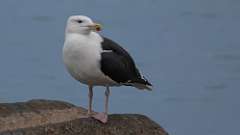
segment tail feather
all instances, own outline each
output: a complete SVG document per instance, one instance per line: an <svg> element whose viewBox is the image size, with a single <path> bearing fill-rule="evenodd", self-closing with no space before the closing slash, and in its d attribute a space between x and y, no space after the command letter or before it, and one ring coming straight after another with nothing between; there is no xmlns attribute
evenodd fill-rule
<svg viewBox="0 0 240 135"><path fill-rule="evenodd" d="M145 90L144 89L151 91L152 89L152 85L149 85L137 83L133 83L132 86L137 88L141 90Z"/></svg>
<svg viewBox="0 0 240 135"><path fill-rule="evenodd" d="M144 78L139 78L132 80L131 79L128 83L124 83L124 85L131 86L135 87L141 90L145 89L151 91L152 89L152 85L149 81L148 83L148 80L143 77Z"/></svg>

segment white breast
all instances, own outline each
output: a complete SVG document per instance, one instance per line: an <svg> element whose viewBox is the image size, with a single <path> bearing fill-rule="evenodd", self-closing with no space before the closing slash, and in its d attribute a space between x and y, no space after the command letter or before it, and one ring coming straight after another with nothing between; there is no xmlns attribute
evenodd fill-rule
<svg viewBox="0 0 240 135"><path fill-rule="evenodd" d="M87 35L75 34L70 34L66 35L66 37L63 49L63 60L70 74L77 80L83 83L90 85L113 85L117 83L111 79L107 76L104 75L101 71L100 67L101 51L102 53L101 43L103 39L97 34L97 33L93 32L90 35L86 36Z"/></svg>

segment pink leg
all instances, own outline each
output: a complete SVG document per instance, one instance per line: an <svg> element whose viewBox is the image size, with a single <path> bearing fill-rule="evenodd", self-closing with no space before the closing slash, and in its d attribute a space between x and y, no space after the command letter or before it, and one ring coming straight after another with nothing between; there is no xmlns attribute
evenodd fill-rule
<svg viewBox="0 0 240 135"><path fill-rule="evenodd" d="M91 117L92 115L92 105L93 91L93 86L89 85L89 91L88 95L89 99L88 106L88 114L87 112L88 117Z"/></svg>
<svg viewBox="0 0 240 135"><path fill-rule="evenodd" d="M102 113L98 113L95 115L93 117L103 123L107 123L108 117L108 104L110 92L109 86L106 86L105 97L105 111Z"/></svg>

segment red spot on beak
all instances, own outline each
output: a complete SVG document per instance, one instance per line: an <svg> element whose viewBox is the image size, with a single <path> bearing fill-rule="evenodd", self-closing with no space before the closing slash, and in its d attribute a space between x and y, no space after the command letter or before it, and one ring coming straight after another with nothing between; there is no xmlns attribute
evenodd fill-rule
<svg viewBox="0 0 240 135"><path fill-rule="evenodd" d="M101 30L101 25L100 24L96 24L95 27L96 32L97 31L101 31L102 29Z"/></svg>
<svg viewBox="0 0 240 135"><path fill-rule="evenodd" d="M97 26L96 31L101 31L101 29L102 28L98 27Z"/></svg>

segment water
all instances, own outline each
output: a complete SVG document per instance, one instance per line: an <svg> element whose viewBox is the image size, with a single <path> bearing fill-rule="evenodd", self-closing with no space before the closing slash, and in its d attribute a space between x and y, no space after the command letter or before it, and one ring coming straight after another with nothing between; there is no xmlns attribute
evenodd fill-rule
<svg viewBox="0 0 240 135"><path fill-rule="evenodd" d="M214 135L239 134L240 116L240 102L239 98L240 74L240 1L234 0L167 0L147 0L117 1L105 0L99 1L95 0L81 1L67 0L63 1L55 0L50 1L44 0L40 1L24 0L1 0L0 5L0 15L1 19L0 26L0 102L9 102L24 101L35 98L53 99L64 100L82 106L87 106L87 87L73 80L66 71L62 62L61 52L64 39L64 29L67 16L75 14L85 14L104 25L103 35L110 37L129 50L136 61L137 65L145 75L154 85L154 92L142 92L129 87L113 88L110 103L110 113L141 113L147 115L159 123L172 135ZM94 108L98 111L102 111L104 98L103 88L96 87L94 93Z"/></svg>

